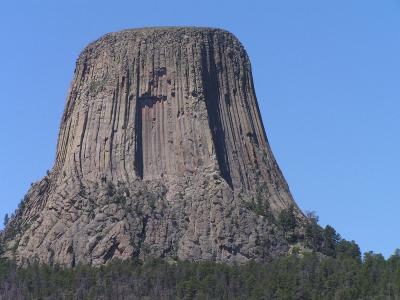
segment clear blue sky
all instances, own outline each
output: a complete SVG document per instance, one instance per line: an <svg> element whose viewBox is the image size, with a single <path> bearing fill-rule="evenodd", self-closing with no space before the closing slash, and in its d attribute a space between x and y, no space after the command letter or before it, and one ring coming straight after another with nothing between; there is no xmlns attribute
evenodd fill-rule
<svg viewBox="0 0 400 300"><path fill-rule="evenodd" d="M28 1L2 1L0 5L0 113L0 216L13 211L32 183L38 180L52 167L59 124L77 56L85 45L107 32L136 27L166 25L194 25L220 27L230 30L243 42L251 58L257 94L270 143L298 204L304 210L316 210L322 225L331 224L344 238L357 240L363 251L373 250L388 256L400 245L399 231L400 195L400 0L345 0L325 1L317 0L233 1L219 0L177 1L138 1L32 0Z"/></svg>

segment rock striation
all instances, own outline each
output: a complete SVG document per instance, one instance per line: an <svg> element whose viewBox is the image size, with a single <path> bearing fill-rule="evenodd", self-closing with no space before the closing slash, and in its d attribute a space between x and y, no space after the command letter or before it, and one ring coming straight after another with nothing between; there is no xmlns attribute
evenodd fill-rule
<svg viewBox="0 0 400 300"><path fill-rule="evenodd" d="M287 184L272 154L261 119L253 84L250 61L241 43L230 33L221 29L168 27L128 30L108 34L87 46L78 58L59 132L55 165L46 177L32 186L20 208L3 233L8 255L22 264L37 260L44 263L73 266L78 263L101 265L113 259L158 257L171 259L204 260L233 263L241 263L252 259L260 261L287 253L290 247L283 231L274 220L282 209L295 206L299 220L303 216L294 203Z"/></svg>

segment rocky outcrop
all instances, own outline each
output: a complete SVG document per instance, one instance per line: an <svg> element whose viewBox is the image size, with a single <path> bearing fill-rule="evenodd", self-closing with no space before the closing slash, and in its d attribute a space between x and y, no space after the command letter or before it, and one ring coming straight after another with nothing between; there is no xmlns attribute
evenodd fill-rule
<svg viewBox="0 0 400 300"><path fill-rule="evenodd" d="M61 123L55 165L45 178L31 187L22 206L3 234L8 250L7 255L15 257L21 264L35 260L72 266L78 263L101 265L112 259L158 257L240 263L252 259L261 261L288 252L289 245L282 230L273 220L281 210L295 204L268 144L256 100L249 59L242 45L231 33L219 29L201 28L147 28L107 34L87 47L79 56ZM297 209L298 219L302 218L301 212Z"/></svg>

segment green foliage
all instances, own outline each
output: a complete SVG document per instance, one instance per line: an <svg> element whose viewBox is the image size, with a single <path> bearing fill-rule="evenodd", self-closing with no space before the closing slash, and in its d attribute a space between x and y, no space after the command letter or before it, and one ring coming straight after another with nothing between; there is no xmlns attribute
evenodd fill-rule
<svg viewBox="0 0 400 300"><path fill-rule="evenodd" d="M322 245L324 241L324 232L322 228L318 225L317 220L318 222L318 217L316 216L311 216L313 217L309 217L308 222L305 228L305 243L307 247L315 251L321 251Z"/></svg>
<svg viewBox="0 0 400 300"><path fill-rule="evenodd" d="M118 194L114 195L111 199L111 202L119 204L125 205L127 201L127 199L124 195Z"/></svg>
<svg viewBox="0 0 400 300"><path fill-rule="evenodd" d="M4 247L4 243L0 240L0 260L1 258L1 257L4 253L4 249L5 251Z"/></svg>
<svg viewBox="0 0 400 300"><path fill-rule="evenodd" d="M244 201L246 208L256 213L257 214L266 218L270 221L274 223L276 222L270 208L269 203L262 195L262 193L258 193L255 199Z"/></svg>
<svg viewBox="0 0 400 300"><path fill-rule="evenodd" d="M312 250L323 254L330 257L338 258L342 260L349 259L353 260L355 262L361 263L361 253L358 245L353 241L349 241L342 239L340 235L336 232L334 228L328 225L323 229L318 223L318 216L313 212L311 213L307 213L308 221L305 227L304 242L305 246Z"/></svg>
<svg viewBox="0 0 400 300"><path fill-rule="evenodd" d="M4 222L3 223L5 227L6 227L9 221L9 217L8 213L6 213L4 218Z"/></svg>
<svg viewBox="0 0 400 300"><path fill-rule="evenodd" d="M251 210L257 214L263 216L265 216L266 210L264 206L261 202L257 201L255 202L250 202L246 205L249 210Z"/></svg>
<svg viewBox="0 0 400 300"><path fill-rule="evenodd" d="M101 90L104 84L104 82L102 81L92 81L89 86L89 92L93 95L94 95L98 94Z"/></svg>
<svg viewBox="0 0 400 300"><path fill-rule="evenodd" d="M292 205L287 209L285 209L280 212L278 220L279 220L279 224L282 226L285 231L293 231L297 225L296 217L294 213L294 206Z"/></svg>
<svg viewBox="0 0 400 300"><path fill-rule="evenodd" d="M33 264L23 269L18 269L14 263L6 260L0 261L0 298L15 299L398 299L400 295L400 251L396 251L387 261L381 254L365 253L363 261L354 242L339 243L341 251L336 258L312 253L301 256L296 255L279 258L264 264L252 262L238 266L232 266L208 262L193 263L182 261L171 263L161 260L150 260L143 263L137 261L125 262L115 261L106 266L95 268L79 265L74 268L51 267L37 264Z"/></svg>
<svg viewBox="0 0 400 300"><path fill-rule="evenodd" d="M28 198L26 195L19 203L18 206L18 210L20 211L24 210L26 202Z"/></svg>
<svg viewBox="0 0 400 300"><path fill-rule="evenodd" d="M336 248L338 244L341 240L341 238L339 234L337 234L334 228L328 225L327 225L323 231L322 233L323 235L323 243L322 247L321 252L328 256L336 256Z"/></svg>
<svg viewBox="0 0 400 300"><path fill-rule="evenodd" d="M108 182L107 185L107 195L110 197L114 196L115 192L115 188L113 183L112 182Z"/></svg>
<svg viewBox="0 0 400 300"><path fill-rule="evenodd" d="M359 246L357 245L355 241L352 241L340 240L337 245L336 248L336 255L339 257L345 257L350 258L356 260L360 262L361 258L361 254Z"/></svg>

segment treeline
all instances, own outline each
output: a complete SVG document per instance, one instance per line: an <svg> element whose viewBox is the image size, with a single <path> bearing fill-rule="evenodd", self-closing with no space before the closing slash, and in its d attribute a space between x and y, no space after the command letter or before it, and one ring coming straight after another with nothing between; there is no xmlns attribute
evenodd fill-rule
<svg viewBox="0 0 400 300"><path fill-rule="evenodd" d="M313 253L283 257L267 263L258 263L252 262L239 266L232 266L207 262L193 263L180 261L172 263L160 260L155 260L144 262L114 262L104 267L96 268L85 266L78 266L74 268L65 268L35 264L19 270L13 262L2 260L0 264L0 299L353 299L400 299L400 253L398 249L387 261L381 254L366 253L362 259L345 252L338 254L335 258Z"/></svg>
<svg viewBox="0 0 400 300"><path fill-rule="evenodd" d="M400 250L396 250L390 258L386 259L380 254L368 252L362 256L357 243L343 239L330 225L323 228L318 224L318 217L313 213L306 214L308 221L304 227L298 225L293 206L281 212L275 223L285 231L286 237L292 246L291 255L263 263L250 262L244 265L231 266L209 262L201 262L197 263L181 261L151 260L144 262L134 260L122 262L114 261L107 265L99 268L79 265L73 268L35 264L19 269L13 261L0 259L0 299L113 299L325 299L351 300L356 299L366 300L371 299L393 300L400 299ZM0 258L4 249L0 241Z"/></svg>

